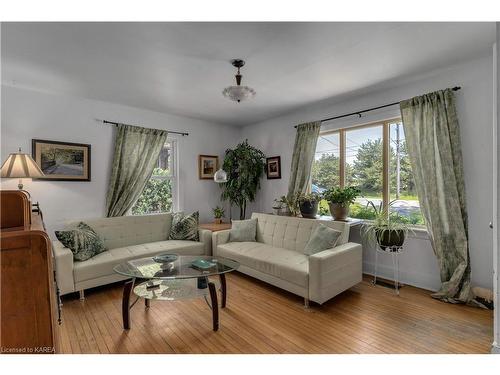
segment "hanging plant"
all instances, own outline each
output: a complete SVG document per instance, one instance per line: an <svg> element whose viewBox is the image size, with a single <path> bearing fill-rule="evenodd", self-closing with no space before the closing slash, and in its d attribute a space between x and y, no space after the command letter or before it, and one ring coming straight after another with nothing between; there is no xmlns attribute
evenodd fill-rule
<svg viewBox="0 0 500 375"><path fill-rule="evenodd" d="M256 193L260 188L260 180L264 174L265 166L265 156L263 152L248 144L247 139L245 142L238 144L236 148L226 150L222 169L228 173L228 182L221 184L222 191L221 198L229 201L231 205L235 205L239 207L241 221L245 218L247 203L255 200Z"/></svg>

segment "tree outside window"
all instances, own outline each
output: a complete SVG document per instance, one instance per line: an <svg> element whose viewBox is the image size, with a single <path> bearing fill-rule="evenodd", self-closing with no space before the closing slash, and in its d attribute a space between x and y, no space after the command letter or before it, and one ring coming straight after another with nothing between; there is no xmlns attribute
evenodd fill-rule
<svg viewBox="0 0 500 375"><path fill-rule="evenodd" d="M141 195L132 208L132 215L139 215L156 213L171 212L173 207L173 201L172 197L173 193L172 185L173 175L173 159L174 155L173 150L173 142L168 140L160 152L156 166L149 180L146 184Z"/></svg>

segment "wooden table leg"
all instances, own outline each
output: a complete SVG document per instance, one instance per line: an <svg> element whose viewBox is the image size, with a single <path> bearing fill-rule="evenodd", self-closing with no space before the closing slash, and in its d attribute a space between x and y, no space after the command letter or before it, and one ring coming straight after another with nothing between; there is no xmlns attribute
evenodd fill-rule
<svg viewBox="0 0 500 375"><path fill-rule="evenodd" d="M219 327L219 317L218 304L216 288L214 283L209 281L208 285L210 294L211 301L211 305L213 318L213 331L217 331Z"/></svg>
<svg viewBox="0 0 500 375"><path fill-rule="evenodd" d="M136 279L130 279L132 280L127 280L124 285L122 304L122 306L123 328L127 330L130 329L130 297L134 286L135 280Z"/></svg>
<svg viewBox="0 0 500 375"><path fill-rule="evenodd" d="M221 300L222 298L221 304L221 308L225 308L226 306L227 290L225 274L223 273L222 273L218 276L220 276L221 288Z"/></svg>

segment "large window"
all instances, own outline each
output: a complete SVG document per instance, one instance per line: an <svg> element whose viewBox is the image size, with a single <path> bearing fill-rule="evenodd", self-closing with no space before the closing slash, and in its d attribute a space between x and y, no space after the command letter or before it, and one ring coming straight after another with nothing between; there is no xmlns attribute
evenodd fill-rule
<svg viewBox="0 0 500 375"><path fill-rule="evenodd" d="M137 215L153 213L169 212L173 210L175 201L174 197L176 192L175 164L176 146L176 141L168 139L160 152L156 166L149 181L147 183L141 195L132 208L132 214Z"/></svg>
<svg viewBox="0 0 500 375"><path fill-rule="evenodd" d="M423 217L420 211L419 204L405 142L403 126L400 119L365 125L321 133L317 144L315 158L312 171L312 191L320 192L333 187L357 186L361 191L361 195L351 207L350 216L363 219L370 219L374 218L374 212L368 204L369 200L376 205L386 207L390 206L390 210L400 213L401 220L417 225L424 224ZM326 202L320 202L320 214L327 214L328 210Z"/></svg>

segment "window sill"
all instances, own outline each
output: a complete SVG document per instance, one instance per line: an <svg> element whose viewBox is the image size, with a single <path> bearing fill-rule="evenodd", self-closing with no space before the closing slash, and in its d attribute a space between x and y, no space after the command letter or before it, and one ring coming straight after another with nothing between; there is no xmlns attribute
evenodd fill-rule
<svg viewBox="0 0 500 375"><path fill-rule="evenodd" d="M425 226L414 225L409 227L410 230L408 234L408 238L424 239L429 240L430 238L429 234ZM360 219L354 218L347 218L347 222L351 227L358 226L371 222L371 220ZM322 220L333 220L332 216L319 216L318 218Z"/></svg>

